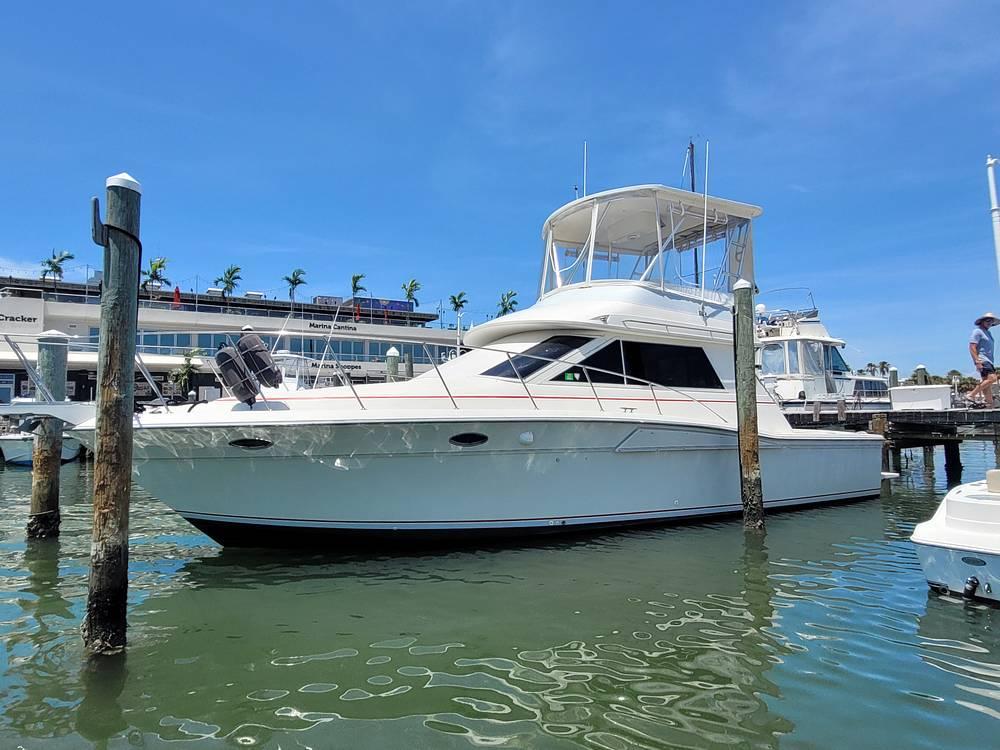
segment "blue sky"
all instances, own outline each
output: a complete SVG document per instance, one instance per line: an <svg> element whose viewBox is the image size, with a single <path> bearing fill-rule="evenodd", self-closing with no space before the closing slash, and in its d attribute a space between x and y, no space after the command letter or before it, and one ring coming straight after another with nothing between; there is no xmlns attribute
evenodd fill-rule
<svg viewBox="0 0 1000 750"><path fill-rule="evenodd" d="M447 3L297 3L290 10L254 3L81 5L16 4L7 8L0 36L2 207L0 270L35 266L52 247L72 250L78 267L101 262L99 249L89 241L88 198L100 194L107 176L126 169L144 185L142 236L147 256L166 255L171 279L189 289L235 262L244 268L244 288L286 295L279 278L298 265L307 270L307 294L344 294L352 273L363 272L376 296L394 296L411 276L423 282L422 309L465 289L474 313L492 313L502 290L517 289L523 306L534 299L540 258L540 223L580 182L582 141L590 142L590 191L637 183L679 184L686 140L711 140L711 193L764 206L755 234L760 289L808 285L833 333L847 339L851 364L888 359L906 373L920 361L937 371L972 368L965 347L973 317L999 307L984 165L989 150L1000 151L1000 5L993 2L698 3Z"/></svg>

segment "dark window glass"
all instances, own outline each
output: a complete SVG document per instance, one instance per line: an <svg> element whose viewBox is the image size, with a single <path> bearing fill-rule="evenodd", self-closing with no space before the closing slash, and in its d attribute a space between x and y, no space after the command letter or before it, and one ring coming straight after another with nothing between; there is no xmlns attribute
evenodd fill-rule
<svg viewBox="0 0 1000 750"><path fill-rule="evenodd" d="M723 386L703 349L699 347L693 347L624 341L623 345L626 365L626 377L630 376L661 385L677 387L722 389Z"/></svg>
<svg viewBox="0 0 1000 750"><path fill-rule="evenodd" d="M510 378L527 377L550 363L545 359L536 358L558 359L579 348L591 340L587 337L575 336L554 336L528 349L521 354L515 355L482 373L482 375ZM511 366L512 361L517 371ZM537 355L532 357L526 355Z"/></svg>
<svg viewBox="0 0 1000 750"><path fill-rule="evenodd" d="M587 382L587 373L594 383L621 384L631 378L671 387L702 388L722 389L723 386L702 348L627 341L614 341L584 360L581 365L569 368L554 380ZM618 373L622 372L622 359L624 355L625 376L589 370L584 374L582 366L598 368Z"/></svg>
<svg viewBox="0 0 1000 750"><path fill-rule="evenodd" d="M587 382L589 376L590 382L609 384L624 384L624 378L622 374L622 353L620 341L614 341L603 347L583 360L580 365L571 367L553 379L557 381L582 382ZM587 373L583 369L583 365L588 368ZM609 371L603 373L597 370Z"/></svg>

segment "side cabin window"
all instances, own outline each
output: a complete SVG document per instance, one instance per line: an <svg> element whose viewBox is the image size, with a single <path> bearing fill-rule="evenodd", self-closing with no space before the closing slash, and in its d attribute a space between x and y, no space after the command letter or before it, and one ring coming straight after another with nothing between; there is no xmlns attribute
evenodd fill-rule
<svg viewBox="0 0 1000 750"><path fill-rule="evenodd" d="M695 347L615 340L588 357L579 364L569 368L552 379L557 381L584 382L589 380L595 383L618 384L630 384L630 378L634 378L631 384L646 385L647 381L655 384L674 387L722 389L723 385L703 349Z"/></svg>
<svg viewBox="0 0 1000 750"><path fill-rule="evenodd" d="M854 391L854 395L860 397L884 397L888 396L888 387L884 381L866 380L861 379L855 381Z"/></svg>
<svg viewBox="0 0 1000 750"><path fill-rule="evenodd" d="M792 374L796 374L800 373L799 364L799 353L798 342L792 341L787 343L788 363L788 372Z"/></svg>
<svg viewBox="0 0 1000 750"><path fill-rule="evenodd" d="M761 353L761 372L765 375L781 375L785 374L785 343L773 343L762 346Z"/></svg>
<svg viewBox="0 0 1000 750"><path fill-rule="evenodd" d="M826 369L833 372L842 373L850 372L850 368L846 363L841 354L838 347L827 344L825 347L825 361Z"/></svg>
<svg viewBox="0 0 1000 750"><path fill-rule="evenodd" d="M520 354L514 355L482 373L482 375L509 378L526 378L540 369L550 364L549 360L560 359L592 340L588 337L567 335L550 337L544 341L529 348Z"/></svg>

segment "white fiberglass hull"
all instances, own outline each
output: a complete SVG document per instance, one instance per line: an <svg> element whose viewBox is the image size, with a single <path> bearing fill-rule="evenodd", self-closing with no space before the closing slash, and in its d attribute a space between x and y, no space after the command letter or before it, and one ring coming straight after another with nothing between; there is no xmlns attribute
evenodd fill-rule
<svg viewBox="0 0 1000 750"><path fill-rule="evenodd" d="M737 512L741 507L735 431L626 421L538 419L470 422L448 421L156 428L137 429L134 461L137 482L222 544L285 544L313 532L361 535L383 533L421 535L493 534L567 530L572 528L662 521ZM765 503L773 508L867 497L879 494L880 441L806 436L761 439ZM489 436L485 445L458 447L449 441L461 434Z"/></svg>
<svg viewBox="0 0 1000 750"><path fill-rule="evenodd" d="M0 451L2 451L4 461L8 464L22 466L31 466L34 442L33 437L29 434L17 433L19 434L0 436ZM80 442L73 438L64 436L62 445L61 460L64 463L74 460L80 453Z"/></svg>
<svg viewBox="0 0 1000 750"><path fill-rule="evenodd" d="M914 544L926 579L931 588L1000 602L1000 500L1000 491L990 491L987 482L979 481L958 485L948 492L931 519L917 525L911 537Z"/></svg>
<svg viewBox="0 0 1000 750"><path fill-rule="evenodd" d="M969 593L977 598L1000 601L1000 555L976 550L968 550L915 543L916 551L929 586L935 589L959 594L963 594L970 579L975 579L975 588Z"/></svg>

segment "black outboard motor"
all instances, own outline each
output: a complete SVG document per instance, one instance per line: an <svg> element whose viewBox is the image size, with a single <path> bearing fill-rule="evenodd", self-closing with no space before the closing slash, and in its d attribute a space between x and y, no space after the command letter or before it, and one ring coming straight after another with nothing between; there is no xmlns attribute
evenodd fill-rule
<svg viewBox="0 0 1000 750"><path fill-rule="evenodd" d="M246 365L263 385L274 388L280 385L282 381L282 374L275 364L266 345L258 335L251 333L244 333L237 342L237 347Z"/></svg>
<svg viewBox="0 0 1000 750"><path fill-rule="evenodd" d="M252 407L258 392L258 386L235 348L230 345L219 349L215 355L215 360L220 372L221 377L226 386L238 400Z"/></svg>

